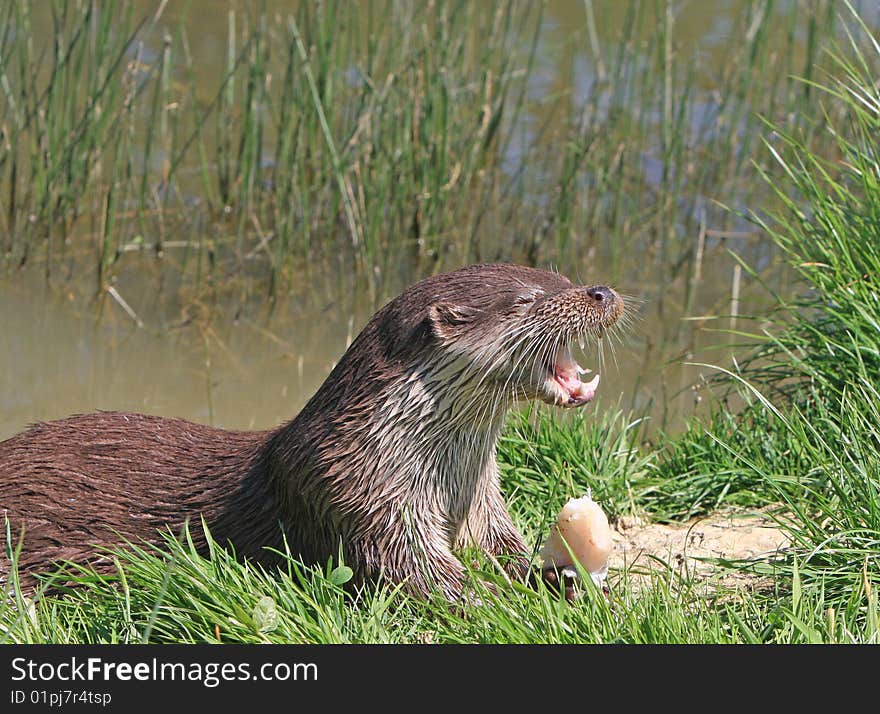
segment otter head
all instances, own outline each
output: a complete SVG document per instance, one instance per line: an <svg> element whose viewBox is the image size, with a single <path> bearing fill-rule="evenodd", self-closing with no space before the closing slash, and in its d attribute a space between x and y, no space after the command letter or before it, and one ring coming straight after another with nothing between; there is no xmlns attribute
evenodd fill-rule
<svg viewBox="0 0 880 714"><path fill-rule="evenodd" d="M553 272L513 265L500 264L472 266L422 281L398 298L411 307L423 310L433 348L435 372L452 373L475 400L492 399L497 406L517 399L540 399L548 403L568 407L582 406L593 399L599 376L586 383L580 379L584 372L572 355L572 346L576 341L583 347L587 340L601 337L624 314L624 300L611 288L603 285L577 286L565 277Z"/></svg>
<svg viewBox="0 0 880 714"><path fill-rule="evenodd" d="M361 331L322 386L291 425L293 447L283 456L287 463L302 461L284 467L284 473L306 472L306 480L293 479L290 500L304 503L302 511L320 513L334 542L337 532L356 543L370 543L368 553L353 552L348 560L399 582L408 578L417 592L427 592L429 580L438 579L451 600L460 592L465 573L451 550L461 544L475 544L493 555L513 556L510 562L516 577L527 572L526 545L503 505L495 453L507 409L517 400L534 399L574 408L592 400L598 379L583 383L571 349L574 343L601 336L624 315L624 302L617 293L607 286L578 287L557 273L519 266L495 264L473 266L420 280L381 308ZM321 543L314 550L327 560ZM317 508L308 499L320 499Z"/></svg>

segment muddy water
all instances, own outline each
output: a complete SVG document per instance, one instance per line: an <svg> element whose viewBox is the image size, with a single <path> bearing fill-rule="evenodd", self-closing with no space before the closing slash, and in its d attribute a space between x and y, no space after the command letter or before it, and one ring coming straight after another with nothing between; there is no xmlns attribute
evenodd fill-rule
<svg viewBox="0 0 880 714"><path fill-rule="evenodd" d="M132 314L111 296L105 296L100 311L93 301L48 287L37 270L0 284L0 311L5 339L0 340L0 438L13 434L31 422L97 409L134 411L187 418L228 428L266 428L293 417L317 388L369 316L369 309L327 303L323 308L288 306L283 315L242 317L203 324L186 309L166 314L126 302ZM652 369L643 367L636 346L621 344L605 349L602 389L606 403L624 400L638 378L647 386L658 380ZM597 366L597 351L588 347L585 365ZM681 369L669 366L661 371L665 380Z"/></svg>
<svg viewBox="0 0 880 714"><path fill-rule="evenodd" d="M19 276L14 284L0 284L0 303L5 336L0 343L0 437L11 435L28 423L96 409L133 411L186 418L228 428L254 429L267 427L293 417L327 374L352 337L354 314L328 310L326 315L300 313L273 320L212 320L210 325L202 324L187 311L164 314L127 303L136 320L113 297L106 297L100 309L92 301L47 287L41 275L35 272Z"/></svg>
<svg viewBox="0 0 880 714"><path fill-rule="evenodd" d="M46 284L38 264L0 278L0 439L14 433L30 422L98 409L129 410L186 418L229 428L266 428L293 416L316 389L375 307L357 293L336 298L326 286L339 282L334 273L314 274L303 290L314 295L290 298L271 312L257 308L241 311L232 299L207 321L200 320L198 305L188 305L184 298L159 301L154 296L161 279L127 280L124 291L94 300L93 275L69 284ZM732 246L753 263L767 260L767 247L746 236L733 243L716 240L707 242L701 289L689 315L674 300L657 310L665 289L660 276L645 276L643 256L631 256L632 273L618 267L613 274L600 257L580 265L558 266L561 272L592 282L612 282L620 291L636 297L634 326L624 340L605 347L603 377L597 409L619 406L652 415L656 422L673 427L696 408L699 392L688 387L708 371L684 365L688 360L720 362L719 353L703 349L725 340L700 328L729 325L689 319L696 315L728 313L735 263L726 250ZM549 2L545 19L546 37L541 44L537 90L550 93L571 80L565 75L573 65L588 79L592 62L589 48L583 45L573 63L551 57L551 48L563 43L569 28L582 27L582 2ZM218 77L211 69L225 63L226 9L244 5L213 0L192 0L188 17L198 19L199 31L189 34L195 56L217 58L197 65L207 87L215 87ZM709 36L704 62L712 63L711 37L720 37L746 3L693 3L679 18L679 36L685 43ZM175 24L176 6L172 3L166 8L169 25ZM596 353L588 355L585 366L597 367ZM741 297L747 301L751 294L747 284Z"/></svg>
<svg viewBox="0 0 880 714"><path fill-rule="evenodd" d="M203 321L189 304L165 311L152 309L148 299L135 302L105 294L99 306L93 298L48 286L38 269L17 274L15 281L0 281L0 318L4 336L0 343L0 439L11 435L30 423L98 409L133 411L186 418L227 428L255 429L273 426L293 417L322 382L370 314L369 305L330 301L305 306L294 300L275 312ZM650 304L632 307L638 318L626 336L602 347L602 379L599 399L587 409L625 408L653 414L658 421L692 413L702 392L689 387L704 370L684 365L682 359L700 356L700 344L717 342L717 338L702 338L699 330L690 330L691 347L684 345L682 354L665 354L653 342ZM598 346L588 347L583 366L599 367Z"/></svg>

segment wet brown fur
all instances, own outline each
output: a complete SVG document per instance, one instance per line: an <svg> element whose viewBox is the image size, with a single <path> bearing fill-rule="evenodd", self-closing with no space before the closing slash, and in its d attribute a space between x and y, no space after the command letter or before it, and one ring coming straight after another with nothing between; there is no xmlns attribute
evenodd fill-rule
<svg viewBox="0 0 880 714"><path fill-rule="evenodd" d="M158 542L160 528L178 532L189 519L193 538L204 550L204 535L196 525L203 516L215 541L232 544L238 556L273 565L286 545L306 563L325 563L340 550L361 580L381 575L421 596L438 587L452 600L460 595L463 569L453 552L460 544L475 544L495 556L507 557L510 573L521 576L526 566L525 546L505 507L498 480L495 446L507 407L517 398L540 397L524 375L505 382L510 366L485 362L514 320L550 321L546 325L562 325L560 314L606 326L618 318L623 302L599 305L557 273L509 265L480 265L419 281L373 316L307 405L292 421L269 431L249 432L222 430L177 419L103 411L35 425L0 444L0 511L9 517L14 541L25 528L19 566L24 583L59 560L88 561L105 570L109 565L95 547L116 545L124 540Z"/></svg>

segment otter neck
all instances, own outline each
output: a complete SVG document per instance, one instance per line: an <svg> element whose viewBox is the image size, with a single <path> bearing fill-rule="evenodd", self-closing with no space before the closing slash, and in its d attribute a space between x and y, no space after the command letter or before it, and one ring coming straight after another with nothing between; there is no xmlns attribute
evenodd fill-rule
<svg viewBox="0 0 880 714"><path fill-rule="evenodd" d="M402 372L380 384L375 380L359 394L319 391L285 431L298 442L293 449L290 441L279 455L284 461L281 471L288 480L291 498L297 489L315 487L325 494L324 508L345 531L347 523L363 523L356 510L370 503L371 523L392 523L420 516L443 519L431 524L447 532L451 543L456 541L472 507L497 477L496 447L510 401L502 397L496 385L481 384L479 377L451 364L440 375L435 368ZM322 450L321 444L332 444L333 449ZM348 382L349 389L365 383ZM401 513L401 504L411 512ZM280 443L286 442L282 431Z"/></svg>
<svg viewBox="0 0 880 714"><path fill-rule="evenodd" d="M497 478L496 448L507 410L507 403L487 387L476 399L468 388L456 383L467 380L466 372L439 375L433 371L422 374L413 373L386 389L370 423L354 422L349 437L362 448L367 461L377 464L368 487L373 494L408 491L412 503L426 505L425 512L445 513L448 522L442 524L448 531L451 540L455 540L472 504L484 491L489 481Z"/></svg>

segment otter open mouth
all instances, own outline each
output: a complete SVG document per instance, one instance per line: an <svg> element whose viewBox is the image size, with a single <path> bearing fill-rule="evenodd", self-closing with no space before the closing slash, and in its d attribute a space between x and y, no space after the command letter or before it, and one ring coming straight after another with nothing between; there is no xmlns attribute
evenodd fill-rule
<svg viewBox="0 0 880 714"><path fill-rule="evenodd" d="M593 399L601 376L597 374L588 382L582 382L580 376L589 372L583 368L572 358L570 347L564 346L558 352L551 366L547 365L548 378L545 383L549 399L545 400L558 406L573 407L584 405Z"/></svg>

